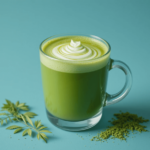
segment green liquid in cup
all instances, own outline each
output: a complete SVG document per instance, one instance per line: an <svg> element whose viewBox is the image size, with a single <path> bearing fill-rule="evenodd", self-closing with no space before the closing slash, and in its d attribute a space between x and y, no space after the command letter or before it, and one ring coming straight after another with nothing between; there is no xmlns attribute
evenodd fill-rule
<svg viewBox="0 0 150 150"><path fill-rule="evenodd" d="M49 41L44 44L43 49L44 54L40 52L41 64L42 78L44 94L45 104L47 111L53 115L59 118L66 120L74 121L83 120L90 118L99 112L106 98L106 88L109 65L109 55L104 57L86 61L66 61L58 59L52 57L50 51L57 45L66 41L70 41L71 39L75 40L80 41L85 44L90 45L91 43L100 50L103 56L107 51L107 47L104 46L102 42L98 41L98 40L87 37L79 36L68 36L66 37L56 38ZM49 55L51 57L45 56L45 54Z"/></svg>

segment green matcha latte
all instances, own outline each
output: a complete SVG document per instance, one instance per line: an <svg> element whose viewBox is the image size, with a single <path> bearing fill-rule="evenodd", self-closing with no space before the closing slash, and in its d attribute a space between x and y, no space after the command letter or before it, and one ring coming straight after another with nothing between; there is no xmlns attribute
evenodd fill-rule
<svg viewBox="0 0 150 150"><path fill-rule="evenodd" d="M41 45L40 57L42 74L42 78L44 93L45 105L48 112L54 116L58 118L71 121L75 121L84 120L90 118L99 112L102 108L104 102L106 98L106 88L107 76L109 68L109 60L110 52L107 43L103 40L95 37L77 36L62 36L60 37L52 37L45 40Z"/></svg>

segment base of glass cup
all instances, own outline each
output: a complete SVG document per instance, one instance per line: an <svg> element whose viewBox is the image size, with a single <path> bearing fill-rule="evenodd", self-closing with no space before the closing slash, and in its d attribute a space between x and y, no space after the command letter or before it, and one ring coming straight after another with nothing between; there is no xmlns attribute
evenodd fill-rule
<svg viewBox="0 0 150 150"><path fill-rule="evenodd" d="M102 116L102 110L94 116L93 117L86 120L78 121L69 121L58 118L54 116L49 112L46 109L47 116L49 120L51 123L59 128L64 129L62 130L73 131L79 131L86 130L93 127L94 126L99 122Z"/></svg>

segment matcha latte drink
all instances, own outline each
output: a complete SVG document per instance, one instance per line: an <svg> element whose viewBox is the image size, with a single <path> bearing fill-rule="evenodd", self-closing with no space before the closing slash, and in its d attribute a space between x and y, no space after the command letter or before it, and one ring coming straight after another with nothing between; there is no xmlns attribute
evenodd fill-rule
<svg viewBox="0 0 150 150"><path fill-rule="evenodd" d="M95 36L81 35L61 35L59 36L53 36L49 38L42 42L40 46L40 54L42 77L43 87L45 103L47 114L50 121L56 126L65 130L75 131L84 130L90 128L98 123L102 115L102 110L105 105L107 105L118 102L125 97L131 88L132 80L130 69L123 62L117 61L110 59L110 47L108 43L104 40L100 38ZM115 67L118 67L124 71L126 75L126 83L122 90L118 93L113 95L109 95L106 91L107 79L109 70Z"/></svg>

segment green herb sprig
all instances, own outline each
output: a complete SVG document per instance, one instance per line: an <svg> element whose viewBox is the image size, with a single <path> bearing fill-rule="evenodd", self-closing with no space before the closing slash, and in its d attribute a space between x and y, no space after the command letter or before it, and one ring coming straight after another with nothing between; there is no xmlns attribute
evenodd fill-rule
<svg viewBox="0 0 150 150"><path fill-rule="evenodd" d="M22 123L24 126L13 125L6 128L7 129L11 129L9 130L15 129L14 134L19 132L23 130L22 135L23 136L27 135L32 136L32 132L36 132L38 140L41 139L45 141L47 144L47 140L48 138L45 133L52 133L48 130L44 130L48 127L43 126L40 120L38 120L33 123L31 119L32 118L35 116L37 116L38 115L32 112L29 112L29 108L25 103L20 103L18 100L15 104L10 101L6 99L6 104L3 104L3 108L2 106L1 111L7 111L3 113L0 113L0 116L3 116L3 118L0 118L0 123L2 126L5 122L6 125L9 121L12 122L14 121ZM20 113L20 111L28 111L28 112L25 112L24 114Z"/></svg>

